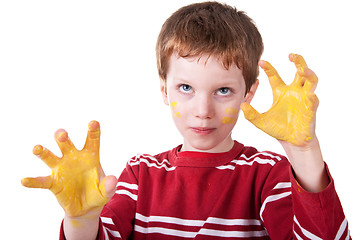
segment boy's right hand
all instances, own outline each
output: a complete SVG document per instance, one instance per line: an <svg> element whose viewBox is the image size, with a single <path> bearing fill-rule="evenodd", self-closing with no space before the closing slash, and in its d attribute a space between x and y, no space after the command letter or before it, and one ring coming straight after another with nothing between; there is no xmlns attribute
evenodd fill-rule
<svg viewBox="0 0 360 240"><path fill-rule="evenodd" d="M93 121L89 123L89 128L85 145L81 151L77 150L69 138L67 132L61 129L55 133L55 138L60 149L63 155L61 158L57 157L53 153L39 145L34 147L33 153L45 162L52 170L52 174L46 177L28 178L24 178L21 182L25 187L36 188L42 188L52 190L58 201L65 211L66 215L72 217L79 217L91 212L99 215L103 207L114 194L116 189L117 180L115 176L105 176L99 161L100 127L98 122Z"/></svg>

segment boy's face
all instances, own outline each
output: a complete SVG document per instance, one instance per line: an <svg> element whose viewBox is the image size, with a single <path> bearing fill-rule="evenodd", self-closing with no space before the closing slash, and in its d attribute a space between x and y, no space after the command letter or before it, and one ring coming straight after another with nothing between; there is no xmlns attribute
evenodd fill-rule
<svg viewBox="0 0 360 240"><path fill-rule="evenodd" d="M257 84L254 84L249 93L244 97L245 91L245 82L241 70L233 65L227 70L223 66L221 62L218 62L216 57L210 56L206 56L191 58L181 58L174 54L170 57L166 86L161 80L161 89L165 103L170 106L175 124L185 140L181 151L191 151L224 152L230 150L233 145L233 141L231 137L231 132L238 118L241 103L245 101L250 102L256 90Z"/></svg>

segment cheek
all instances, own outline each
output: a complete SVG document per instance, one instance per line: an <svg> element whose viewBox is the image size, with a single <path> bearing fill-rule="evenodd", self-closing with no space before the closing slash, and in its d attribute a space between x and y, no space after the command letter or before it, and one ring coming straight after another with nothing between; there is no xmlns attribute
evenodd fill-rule
<svg viewBox="0 0 360 240"><path fill-rule="evenodd" d="M170 105L172 114L174 118L180 118L181 116L180 112L178 110L177 105L178 107L178 102L174 101L175 102L171 102Z"/></svg>
<svg viewBox="0 0 360 240"><path fill-rule="evenodd" d="M237 120L239 112L239 109L237 109L233 107L229 107L225 108L223 115L224 113L224 116L222 118L222 123L225 124L235 124Z"/></svg>
<svg viewBox="0 0 360 240"><path fill-rule="evenodd" d="M239 109L236 109L232 107L227 107L229 108L225 108L225 114L232 115L238 115L239 111Z"/></svg>

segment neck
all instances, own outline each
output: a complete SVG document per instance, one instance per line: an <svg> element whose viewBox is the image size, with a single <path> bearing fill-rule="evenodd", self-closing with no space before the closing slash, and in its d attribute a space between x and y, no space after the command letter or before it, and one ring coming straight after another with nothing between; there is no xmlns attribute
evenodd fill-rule
<svg viewBox="0 0 360 240"><path fill-rule="evenodd" d="M201 149L193 147L193 146L185 141L184 142L183 146L181 147L180 152L185 151L205 152L212 153L216 153L227 152L231 150L233 148L234 144L234 140L233 140L230 135L229 137L225 139L220 143L213 147L208 149Z"/></svg>

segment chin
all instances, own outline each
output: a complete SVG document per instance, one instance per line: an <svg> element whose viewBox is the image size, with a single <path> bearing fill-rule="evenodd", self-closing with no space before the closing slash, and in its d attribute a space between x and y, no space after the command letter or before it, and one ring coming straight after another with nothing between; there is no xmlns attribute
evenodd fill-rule
<svg viewBox="0 0 360 240"><path fill-rule="evenodd" d="M207 140L203 139L196 139L198 140L188 141L187 148L189 148L190 149L186 151L192 151L211 152L224 152L228 150L228 149L225 150L221 149L221 145L223 145L223 141L216 141L211 139Z"/></svg>
<svg viewBox="0 0 360 240"><path fill-rule="evenodd" d="M193 140L187 141L184 139L183 151L209 151L215 147L217 145L208 141L200 140L202 139L197 140Z"/></svg>

